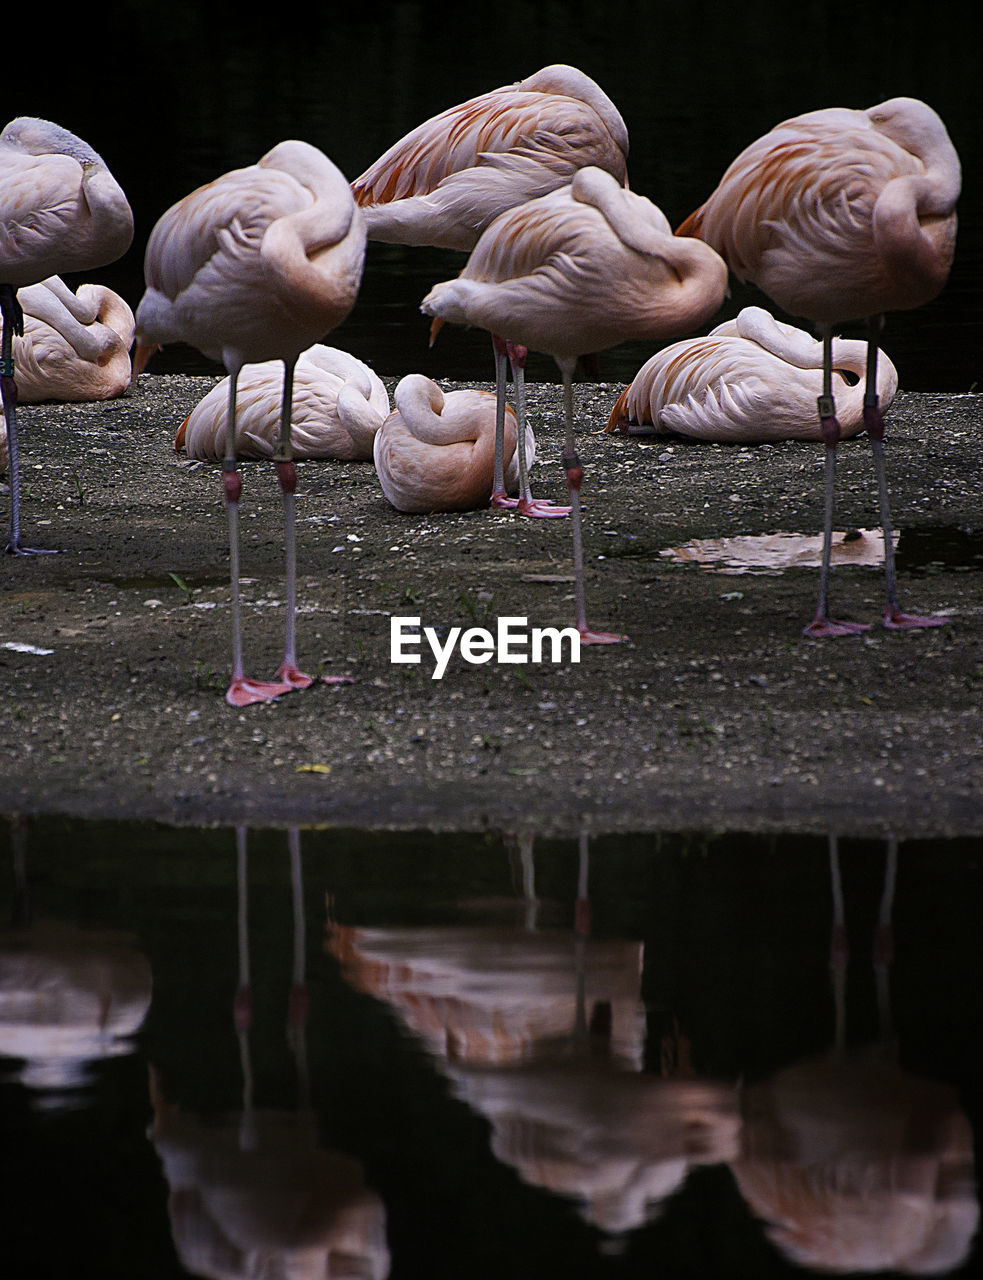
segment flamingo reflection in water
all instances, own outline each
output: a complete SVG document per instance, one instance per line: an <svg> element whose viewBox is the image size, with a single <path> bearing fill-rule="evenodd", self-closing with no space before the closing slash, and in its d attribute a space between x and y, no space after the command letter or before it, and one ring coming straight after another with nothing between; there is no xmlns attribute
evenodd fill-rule
<svg viewBox="0 0 983 1280"><path fill-rule="evenodd" d="M461 1099L491 1122L493 1153L531 1184L574 1199L586 1220L615 1236L649 1222L697 1164L727 1161L737 1154L736 1090L686 1073L684 1052L678 1075L661 1078L642 1073L646 1018L641 998L643 952L641 943L591 937L587 837L580 840L573 929L541 926L544 904L537 899L531 837L518 841L522 886L520 927L482 926L424 929L351 928L329 921L328 944L349 983L385 1002L424 1044Z"/></svg>
<svg viewBox="0 0 983 1280"><path fill-rule="evenodd" d="M133 1052L133 1043L150 1007L152 988L151 966L132 936L122 931L80 927L37 911L28 868L28 819L18 815L11 820L16 908L13 927L0 934L0 1056L21 1060L14 1077L31 1091L35 1105L46 1110L76 1107L83 1091L94 1083L96 1065Z"/></svg>
<svg viewBox="0 0 983 1280"><path fill-rule="evenodd" d="M238 952L238 983L232 1010L242 1072L242 1108L218 1122L198 1118L165 1098L165 1083L152 1068L150 1084L154 1116L150 1134L170 1189L169 1210L175 1245L183 1265L196 1275L232 1280L262 1275L314 1280L337 1274L384 1280L390 1270L383 1203L365 1184L361 1162L318 1146L317 1118L311 1106L307 1048L306 936L300 833L296 828L288 831L293 929L292 981L287 1014L287 1037L297 1077L299 1104L295 1111L256 1107L253 1096L253 1043L260 1030L253 1023L252 976L249 924L247 831L240 827L236 833Z"/></svg>
<svg viewBox="0 0 983 1280"><path fill-rule="evenodd" d="M740 1191L754 1212L768 1224L768 1235L786 1257L798 1265L832 1273L893 1270L922 1274L944 1274L957 1268L966 1258L980 1218L975 1187L973 1133L953 1087L915 1075L899 1066L891 1024L889 978L893 950L892 915L897 869L897 841L889 838L881 900L873 945L873 963L880 1025L878 1043L857 1049L847 1047L846 988L849 948L838 840L829 836L829 862L833 904L830 961L835 1019L833 1042L828 1054L798 1062L744 1089L742 1154L731 1166Z"/></svg>

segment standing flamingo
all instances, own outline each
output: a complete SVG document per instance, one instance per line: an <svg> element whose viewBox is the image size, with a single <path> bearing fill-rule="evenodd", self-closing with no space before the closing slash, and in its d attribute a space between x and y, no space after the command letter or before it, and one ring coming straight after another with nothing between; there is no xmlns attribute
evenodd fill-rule
<svg viewBox="0 0 983 1280"><path fill-rule="evenodd" d="M418 373L405 376L395 388L396 411L389 416L374 439L374 464L386 499L402 512L462 511L487 506L492 487L496 429L496 398L484 391L465 389L444 393L434 381ZM506 484L511 490L520 484L515 414L507 409L507 458ZM531 429L527 428L523 458L535 455L535 443Z"/></svg>
<svg viewBox="0 0 983 1280"><path fill-rule="evenodd" d="M18 289L40 282L63 271L87 271L114 261L127 251L133 237L133 218L126 196L99 155L83 140L55 123L31 117L18 117L0 131L0 311L3 329L0 350L0 383L8 441L11 503L6 552L23 556L38 553L20 543L20 483L16 417L17 391L13 353L13 337L24 332L23 312L17 298Z"/></svg>
<svg viewBox="0 0 983 1280"><path fill-rule="evenodd" d="M330 160L307 142L288 140L277 145L252 166L229 172L185 197L160 217L148 241L145 261L146 291L138 307L134 371L139 374L155 344L184 340L225 365L230 378L223 478L229 529L233 627L233 664L226 700L235 707L270 700L293 689L309 687L313 679L298 669L295 649L296 580L294 495L297 481L290 437L294 364L301 352L347 316L358 293L365 251L365 229L345 178ZM272 683L246 678L242 658L239 587L239 507L241 480L236 469L235 404L238 375L245 363L282 359L284 370L280 435L274 455L283 497L286 551L286 636L283 661Z"/></svg>
<svg viewBox="0 0 983 1280"><path fill-rule="evenodd" d="M134 316L127 302L109 287L90 283L80 285L75 293L56 275L19 291L18 300L24 314L24 333L14 339L13 350L18 388L18 402L85 402L112 398L122 394L131 383L130 349L134 333Z"/></svg>
<svg viewBox="0 0 983 1280"><path fill-rule="evenodd" d="M435 317L433 333L446 321L482 327L516 344L554 355L563 379L566 441L563 459L572 510L577 627L585 643L615 643L621 637L587 628L584 594L580 499L582 470L574 442L572 381L577 359L632 338L666 338L698 327L720 307L726 290L727 268L719 256L704 243L674 237L663 213L648 200L622 188L613 176L592 166L578 171L569 186L502 214L486 231L457 279L437 284L422 302L422 311ZM517 363L517 412L521 441L525 426L521 359Z"/></svg>
<svg viewBox="0 0 983 1280"><path fill-rule="evenodd" d="M579 167L600 166L626 184L628 131L616 107L593 80L574 67L559 64L546 67L525 79L468 100L424 122L391 147L352 184L356 202L363 208L369 239L394 243L471 250L486 227L503 211L569 183Z"/></svg>
<svg viewBox="0 0 983 1280"><path fill-rule="evenodd" d="M832 389L832 322L867 318L869 351L863 423L872 445L885 538L886 604L882 621L889 629L940 626L946 619L904 614L898 600L883 449L884 426L876 388L877 353L884 311L917 307L935 297L946 283L954 252L957 202L961 180L959 159L939 116L922 101L897 97L865 111L834 108L811 112L781 123L737 156L708 200L677 229L680 236L697 236L716 249L739 279L753 282L787 311L819 322L824 344L824 385L818 408L826 454L824 550L816 615L803 634L815 637L847 635L870 629L866 625L836 621L829 616L827 599L835 481L835 449L841 434Z"/></svg>
<svg viewBox="0 0 983 1280"><path fill-rule="evenodd" d="M593 80L572 66L555 63L518 82L468 100L424 122L389 149L353 185L356 200L363 209L370 239L403 244L471 250L490 223L502 212L568 184L580 167L601 167L627 186L628 132L616 106ZM511 355L513 377L526 352L509 350L505 341L493 332L498 408L494 479L490 502L493 507L514 508L523 516L551 518L567 515L569 510L521 492L518 498L508 496L503 462L507 360Z"/></svg>
<svg viewBox="0 0 983 1280"><path fill-rule="evenodd" d="M822 386L823 345L801 330L776 320L761 307L748 307L704 337L689 338L662 348L643 365L612 409L606 431L636 435L673 433L706 441L747 442L822 438L814 407ZM838 416L843 438L862 432L867 350L865 342L835 339L832 358L840 406ZM898 381L895 366L882 352L877 371L879 403L886 409L894 398Z"/></svg>

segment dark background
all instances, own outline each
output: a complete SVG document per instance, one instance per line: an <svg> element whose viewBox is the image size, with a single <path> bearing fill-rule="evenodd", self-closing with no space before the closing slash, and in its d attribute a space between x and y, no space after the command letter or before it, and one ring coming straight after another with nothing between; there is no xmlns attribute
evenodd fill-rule
<svg viewBox="0 0 983 1280"><path fill-rule="evenodd" d="M926 308L891 316L883 343L899 368L902 389L967 392L979 381L983 335L980 310L982 264L977 160L981 147L979 20L948 4L776 3L771 0L686 5L614 0L601 4L502 0L465 6L443 2L280 5L258 10L230 4L111 2L97 10L63 11L51 28L8 46L4 80L7 115L47 115L80 134L102 153L131 198L138 226L134 246L121 262L97 274L135 305L142 292L142 253L151 225L173 201L227 169L253 162L283 137L299 137L318 145L353 179L403 133L439 110L558 61L571 62L596 79L620 109L630 131L630 185L660 206L674 226L705 198L738 150L785 117L825 106L867 107L898 94L924 98L942 115L963 160L964 182L955 268L945 292ZM370 244L360 301L331 341L370 362L383 377L414 371L455 378L489 380L491 365L486 334L447 329L432 353L418 303L433 283L456 274L465 259L453 252ZM652 349L630 342L602 356L602 377L627 382ZM189 349L175 347L155 360L152 371L212 369ZM755 289L735 287L720 319L763 297ZM536 357L529 376L558 381L551 359Z"/></svg>

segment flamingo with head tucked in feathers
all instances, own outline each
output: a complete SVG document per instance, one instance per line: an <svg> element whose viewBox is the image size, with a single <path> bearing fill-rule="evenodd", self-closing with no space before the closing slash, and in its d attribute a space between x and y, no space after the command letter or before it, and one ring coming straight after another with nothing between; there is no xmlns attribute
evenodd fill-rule
<svg viewBox="0 0 983 1280"><path fill-rule="evenodd" d="M18 394L13 353L14 336L23 334L25 319L16 292L63 272L91 270L117 260L128 249L133 237L133 216L124 193L100 156L82 139L51 121L21 116L7 124L0 135L0 311L3 328L0 350L0 383L8 441L11 502L6 551L16 555L35 554L35 549L22 546L20 532L20 486L16 412Z"/></svg>
<svg viewBox="0 0 983 1280"><path fill-rule="evenodd" d="M131 381L130 349L134 333L135 318L127 302L110 287L85 282L74 293L57 275L18 291L18 299L24 314L24 333L14 338L13 350L19 402L85 402L112 398L124 393Z"/></svg>
<svg viewBox="0 0 983 1280"><path fill-rule="evenodd" d="M390 411L389 396L383 383L370 367L347 352L316 343L300 354L295 368L292 406L291 443L295 459L371 460L374 436ZM280 430L283 371L279 360L246 365L239 376L236 397L235 440L236 456L241 459L271 459ZM212 387L182 423L175 438L175 450L185 450L189 458L220 462L225 455L229 382L225 378Z"/></svg>
<svg viewBox="0 0 983 1280"><path fill-rule="evenodd" d="M344 176L324 154L304 141L290 140L278 144L254 165L229 172L186 196L160 217L148 241L145 261L146 291L136 311L138 345L133 367L138 374L154 345L183 340L224 364L230 376L223 476L229 530L233 625L232 678L225 698L236 707L267 700L314 682L297 667L295 628L296 600L295 469L290 435L294 367L301 352L344 319L354 304L360 284L365 248L365 229ZM239 589L239 504L242 485L236 467L235 404L238 376L244 364L271 359L283 360L284 374L279 438L273 454L282 491L286 540L286 635L283 659L273 682L246 678L242 658Z"/></svg>
<svg viewBox="0 0 983 1280"><path fill-rule="evenodd" d="M940 118L925 102L898 97L866 110L834 108L810 112L783 122L746 148L730 165L712 195L676 230L679 236L697 236L718 251L739 279L753 282L787 312L819 322L824 342L824 386L817 405L826 452L824 550L816 615L804 632L811 637L841 636L868 630L867 625L833 620L828 612L828 585L834 497L836 444L840 436L832 385L832 326L835 321L868 319L868 353L864 421L873 451L885 537L886 604L882 621L889 629L938 626L946 619L905 614L898 601L883 450L884 423L878 401L876 367L883 312L920 306L938 295L947 280L954 252L957 202L961 182L960 161Z"/></svg>
<svg viewBox="0 0 983 1280"><path fill-rule="evenodd" d="M646 361L614 405L605 431L636 435L673 433L695 439L724 442L754 442L795 439L816 440L821 438L815 403L822 389L823 345L798 328L778 321L761 307L748 307L704 337L689 338L661 349ZM834 339L832 357L842 438L862 432L867 350L865 342ZM894 398L898 381L894 364L881 352L877 370L879 403L886 409Z"/></svg>
<svg viewBox="0 0 983 1280"><path fill-rule="evenodd" d="M395 408L374 439L374 464L386 499L402 512L465 511L487 506L493 482L496 423L495 396L480 390L462 389L445 393L434 381L418 373L405 376L394 390ZM506 486L513 491L519 484L516 418L510 407L506 419ZM535 442L531 429L527 427L524 456L528 460L535 456Z"/></svg>
<svg viewBox="0 0 983 1280"><path fill-rule="evenodd" d="M727 268L718 255L702 242L674 237L663 213L648 200L629 191L603 170L588 167L578 171L568 186L502 214L482 236L458 279L437 284L422 302L422 311L435 317L432 333L445 321L482 327L519 345L554 355L563 377L566 443L563 458L572 510L576 593L576 625L584 643L613 643L622 638L611 633L590 631L586 619L579 492L583 473L574 442L572 381L577 359L632 338L667 338L698 328L719 308L726 290ZM521 376L516 382L520 455L525 431Z"/></svg>
<svg viewBox="0 0 983 1280"><path fill-rule="evenodd" d="M619 111L595 81L574 66L553 64L520 81L474 97L427 120L392 146L352 184L356 200L364 211L369 239L413 245L472 250L485 229L503 212L569 184L577 170L590 166L606 170L621 184L627 186L628 131ZM522 350L510 350L506 340L492 332L498 405L494 482L490 502L493 507L515 509L523 516L548 518L566 516L570 509L532 498L523 476L517 498L508 494L504 474L505 399L509 357L515 378L515 362L526 358Z"/></svg>

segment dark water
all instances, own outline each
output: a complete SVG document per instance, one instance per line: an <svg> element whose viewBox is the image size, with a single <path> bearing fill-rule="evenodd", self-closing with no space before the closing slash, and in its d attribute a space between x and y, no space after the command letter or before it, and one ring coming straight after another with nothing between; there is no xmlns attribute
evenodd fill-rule
<svg viewBox="0 0 983 1280"><path fill-rule="evenodd" d="M981 380L983 249L980 197L979 30L972 36L970 10L945 3L877 5L750 0L739 6L714 0L698 5L615 0L603 4L499 0L497 4L385 3L284 7L251 21L237 5L173 3L166 9L118 2L62 14L38 46L19 44L4 70L7 112L49 115L77 131L99 148L127 190L137 218L137 241L125 259L101 275L135 304L142 292L142 250L155 218L189 190L231 167L251 163L283 137L300 136L319 146L353 179L402 133L441 109L557 61L572 62L594 77L615 101L629 126L631 183L677 223L703 200L737 151L783 118L826 105L865 107L899 94L924 98L940 112L964 161L964 187L957 257L949 284L939 299L921 310L893 315L883 338L906 390L965 392ZM446 329L431 354L418 302L434 282L455 275L464 259L455 253L373 245L356 309L331 340L372 363L382 376L418 371L434 376L487 380L491 377L487 335ZM627 344L602 356L602 376L627 381L652 352L645 344ZM161 371L211 369L195 352L175 347L151 366ZM721 318L762 297L752 289L736 288ZM536 356L529 376L556 381L552 361Z"/></svg>
<svg viewBox="0 0 983 1280"><path fill-rule="evenodd" d="M1 826L0 1006L5 1276L132 1276L765 1277L848 1271L978 1275L975 1147L983 1103L980 920L983 903L983 852L977 840L896 842L798 837L646 835L553 840L466 834L197 830L45 820ZM793 1266L793 1238L810 1262Z"/></svg>

